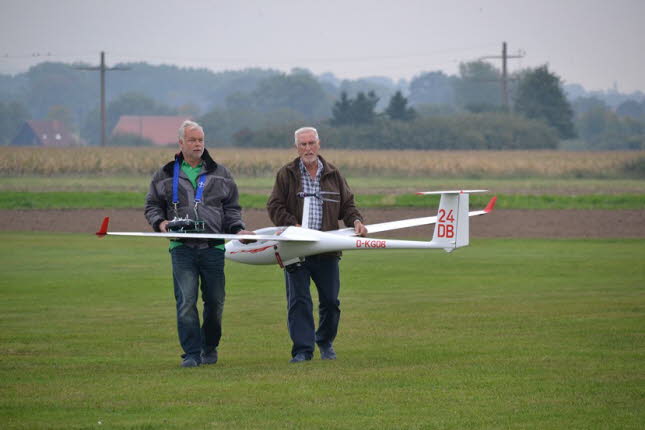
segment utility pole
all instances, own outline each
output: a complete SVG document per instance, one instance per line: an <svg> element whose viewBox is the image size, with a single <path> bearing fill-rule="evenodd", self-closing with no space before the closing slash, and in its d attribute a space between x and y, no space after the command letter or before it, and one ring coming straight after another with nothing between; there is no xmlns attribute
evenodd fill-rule
<svg viewBox="0 0 645 430"><path fill-rule="evenodd" d="M489 59L502 59L502 66L501 89L501 99L504 107L508 110L509 106L508 86L507 63L508 59L520 58L524 57L524 52L520 51L514 55L507 55L507 46L506 42L503 42L502 47L502 56L488 56L480 57L480 60Z"/></svg>
<svg viewBox="0 0 645 430"><path fill-rule="evenodd" d="M100 71L100 99L101 121L101 146L106 146L106 110L105 87L105 75L106 71L123 71L130 70L130 68L122 67L117 67L107 68L105 64L105 51L100 51L100 65L95 67L75 67L80 70Z"/></svg>

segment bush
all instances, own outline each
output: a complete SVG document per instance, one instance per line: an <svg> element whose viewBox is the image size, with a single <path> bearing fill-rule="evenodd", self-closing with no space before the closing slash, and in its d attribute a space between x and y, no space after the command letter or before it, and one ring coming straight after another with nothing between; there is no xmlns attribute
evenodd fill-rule
<svg viewBox="0 0 645 430"><path fill-rule="evenodd" d="M515 115L495 113L482 113L418 118L409 122L395 121L382 117L368 125L334 127L327 123L317 125L321 140L326 148L343 149L431 150L518 150L557 149L558 139L554 130L540 121L530 120ZM304 124L284 125L256 131L244 130L237 133L234 140L234 146L264 148L277 147L284 148L286 142L292 142L294 130Z"/></svg>
<svg viewBox="0 0 645 430"><path fill-rule="evenodd" d="M404 123L381 119L372 125L356 127L347 126L335 128L327 126L321 127L319 131L327 147L342 149L384 149L453 150L481 150L488 149L503 150L556 149L558 144L558 138L553 130L541 122L506 114L485 113L487 114L467 114L445 117L427 117Z"/></svg>

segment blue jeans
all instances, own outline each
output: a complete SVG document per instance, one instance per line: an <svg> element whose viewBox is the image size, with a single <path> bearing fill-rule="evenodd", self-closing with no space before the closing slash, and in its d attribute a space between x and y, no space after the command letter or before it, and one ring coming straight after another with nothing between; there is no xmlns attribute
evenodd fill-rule
<svg viewBox="0 0 645 430"><path fill-rule="evenodd" d="M288 330L293 343L292 350L292 356L302 352L308 357L313 357L314 343L324 348L331 346L337 334L340 317L340 302L338 298L340 286L339 267L339 258L335 256L323 255L307 257L297 268L292 266L284 270L288 311ZM313 314L313 305L310 290L310 280L314 281L318 292L319 300L319 319L318 330L315 330Z"/></svg>
<svg viewBox="0 0 645 430"><path fill-rule="evenodd" d="M193 357L199 362L201 352L209 353L218 347L221 336L221 326L225 295L224 251L213 247L198 249L182 245L170 250L173 270L174 291L176 302L178 335L181 346L184 352L183 357ZM200 328L199 314L197 309L198 293L200 287L200 279L203 305L203 323Z"/></svg>

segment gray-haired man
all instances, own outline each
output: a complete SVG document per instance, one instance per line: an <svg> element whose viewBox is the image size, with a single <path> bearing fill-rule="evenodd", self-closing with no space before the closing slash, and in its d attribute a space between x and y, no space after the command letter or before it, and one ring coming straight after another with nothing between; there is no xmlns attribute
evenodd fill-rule
<svg viewBox="0 0 645 430"><path fill-rule="evenodd" d="M145 216L155 231L167 232L170 219L185 218L199 222L194 225L206 233L219 233L248 234L241 219L241 209L238 203L238 189L230 173L224 166L215 162L205 148L204 133L200 125L191 121L184 121L179 130L179 153L153 176L146 199ZM225 293L224 260L224 242L220 240L187 239L171 241L170 247L176 303L178 334L183 353L182 367L195 367L201 364L213 364L217 362ZM203 304L203 323L200 327L197 304L200 280Z"/></svg>
<svg viewBox="0 0 645 430"><path fill-rule="evenodd" d="M338 201L323 201L315 198L309 212L308 228L326 231L338 229L338 220L343 220L346 226L353 226L358 235L365 236L367 232L361 215L355 206L353 194L346 181L337 168L318 155L320 148L320 142L316 128L304 127L294 131L295 142L298 158L284 166L278 171L272 193L267 204L268 213L273 223L278 226L302 225L303 199L298 197L301 193L314 194L322 192L333 194ZM335 359L336 355L333 344L338 328L340 316L340 304L338 297L340 288L339 265L340 253L335 252L307 257L304 261L287 266L284 271L288 306L288 330L293 343L291 364L311 360L316 343L319 347L322 359ZM316 331L314 324L312 299L310 293L310 280L315 282L319 298L319 325Z"/></svg>

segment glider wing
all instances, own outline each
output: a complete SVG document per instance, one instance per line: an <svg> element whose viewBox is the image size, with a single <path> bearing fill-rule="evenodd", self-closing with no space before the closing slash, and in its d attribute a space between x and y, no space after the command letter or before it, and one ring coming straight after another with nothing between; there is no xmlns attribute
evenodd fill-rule
<svg viewBox="0 0 645 430"><path fill-rule="evenodd" d="M319 240L318 238L298 232L292 232L285 230L281 235L247 234L243 235L239 234L222 234L200 233L181 233L175 232L171 233L151 232L116 232L108 231L109 217L105 217L100 229L95 235L102 237L106 235L125 236L152 237L156 237L173 239L184 239L188 238L201 239L243 240L267 241L266 240L289 242L287 241L298 242L314 242Z"/></svg>
<svg viewBox="0 0 645 430"><path fill-rule="evenodd" d="M435 224L437 220L437 216L432 216L428 217L425 217L401 220L381 223L376 224L366 225L367 230L369 234L399 229ZM492 211L498 198L495 195L488 203L485 209L478 211L473 211L469 212L469 217L477 216L486 214ZM346 228L327 232L344 236L354 236L355 232L353 228Z"/></svg>

